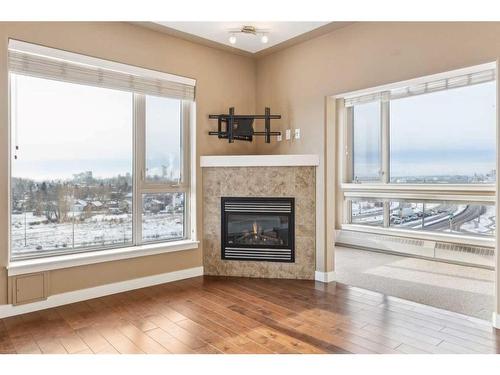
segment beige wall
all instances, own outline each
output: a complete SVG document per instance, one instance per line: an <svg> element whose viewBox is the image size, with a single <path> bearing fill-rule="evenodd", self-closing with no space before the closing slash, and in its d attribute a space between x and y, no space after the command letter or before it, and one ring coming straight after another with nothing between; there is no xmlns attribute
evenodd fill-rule
<svg viewBox="0 0 500 375"><path fill-rule="evenodd" d="M482 23L356 23L324 35L261 58L257 61L257 109L269 105L274 113L281 113L283 118L280 124L282 130L286 128L301 128L302 140L266 144L258 140L257 152L261 154L276 153L318 153L325 168L325 160L330 166L333 160L326 160L325 155L335 155L331 150L334 145L334 132L328 132L325 125L327 116L333 117L327 112L325 97L331 95L393 82L497 60L500 55L500 22ZM325 205L331 209L334 191L331 176L326 174L325 169L320 167L317 178L330 186L328 190L317 191L317 197L323 197ZM325 259L316 266L318 270L331 271L333 267L333 243L328 244ZM333 231L334 223L332 219L327 219L325 237ZM500 311L500 298L498 298L498 311ZM327 167L330 174L334 167Z"/></svg>
<svg viewBox="0 0 500 375"><path fill-rule="evenodd" d="M325 195L325 184L332 186L331 176L325 173L332 170L325 155L332 155L332 132L326 132L326 116L334 117L326 111L325 96L496 60L500 54L500 23L382 23L356 23L255 60L182 40L126 23L0 23L0 149L4 151L4 157L0 158L0 266L0 303L6 303L7 221L7 130L7 58L5 53L9 37L190 77L197 78L197 155L219 154L318 153L323 164L316 176L322 184L316 192L318 198L328 207L332 207L328 197L334 192L331 187ZM197 250L51 272L51 292L55 293L151 274L202 265L201 249ZM229 105L235 105L237 112L262 112L265 106L270 106L273 113L282 113L283 119L273 124L273 128L301 128L302 140L266 144L260 139L251 144L239 142L230 145L215 138L207 138L206 133L211 126L206 116L210 113L226 111ZM333 252L320 247L317 270L328 271L333 269ZM201 184L198 184L198 233L201 237ZM327 238L331 231L324 230L319 235ZM201 173L198 165L197 175L200 182ZM333 228L333 222L328 222L326 228Z"/></svg>
<svg viewBox="0 0 500 375"><path fill-rule="evenodd" d="M237 143L230 145L214 137L207 137L206 132L215 125L207 119L209 113L225 112L229 106L235 106L238 112L253 112L255 107L255 61L251 58L233 54L179 39L154 31L126 23L14 23L0 22L0 149L3 153L0 164L0 305L7 303L7 279L5 267L7 263L8 249L7 237L8 231L7 200L8 164L7 49L8 37L111 60L189 77L197 79L197 155L253 153L257 145L248 143ZM202 265L201 247L197 250L180 252L55 271L51 272L49 294L57 293L154 274ZM198 236L201 237L201 204L198 204ZM201 171L197 159L197 180L201 180ZM201 195L201 184L197 185L197 196Z"/></svg>

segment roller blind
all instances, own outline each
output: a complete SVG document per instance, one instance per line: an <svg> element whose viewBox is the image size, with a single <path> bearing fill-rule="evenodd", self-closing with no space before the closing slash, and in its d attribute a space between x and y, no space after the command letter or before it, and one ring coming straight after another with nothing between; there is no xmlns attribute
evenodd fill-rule
<svg viewBox="0 0 500 375"><path fill-rule="evenodd" d="M434 80L413 85L405 85L392 89L380 92L376 92L353 97L349 97L345 99L345 106L348 107L374 101L383 100L391 100L440 91L467 86L494 81L496 77L495 69L492 68L475 72Z"/></svg>
<svg viewBox="0 0 500 375"><path fill-rule="evenodd" d="M386 91L382 91L384 92L376 92L368 94L350 98L346 98L345 101L345 106L348 107L352 107L352 106L375 101L379 101L388 100L390 96L390 93Z"/></svg>
<svg viewBox="0 0 500 375"><path fill-rule="evenodd" d="M14 73L55 80L146 94L193 101L195 97L195 80L170 74L132 66L45 47L23 42L10 40L8 53L9 71Z"/></svg>

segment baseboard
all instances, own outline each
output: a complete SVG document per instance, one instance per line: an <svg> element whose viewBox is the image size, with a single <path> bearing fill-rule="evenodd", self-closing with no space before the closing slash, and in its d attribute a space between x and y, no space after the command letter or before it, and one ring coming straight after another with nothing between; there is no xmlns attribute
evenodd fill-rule
<svg viewBox="0 0 500 375"><path fill-rule="evenodd" d="M318 281L325 283L328 283L334 281L334 271L326 272L315 271L315 280Z"/></svg>
<svg viewBox="0 0 500 375"><path fill-rule="evenodd" d="M50 296L45 300L27 304L19 305L0 305L0 318L4 318L17 315L45 309L104 296L146 287L170 282L199 276L203 276L203 267L196 267L192 268L155 275L118 282L85 289L58 294Z"/></svg>
<svg viewBox="0 0 500 375"><path fill-rule="evenodd" d="M493 312L492 324L496 329L500 329L500 314L496 312Z"/></svg>

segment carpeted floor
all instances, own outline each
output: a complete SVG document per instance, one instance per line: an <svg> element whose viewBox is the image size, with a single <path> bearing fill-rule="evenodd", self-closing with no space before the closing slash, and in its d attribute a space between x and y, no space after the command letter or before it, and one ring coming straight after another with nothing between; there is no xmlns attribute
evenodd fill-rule
<svg viewBox="0 0 500 375"><path fill-rule="evenodd" d="M439 262L341 247L336 247L335 258L335 275L338 282L371 290L440 308L488 320L491 319L494 303L494 271Z"/></svg>

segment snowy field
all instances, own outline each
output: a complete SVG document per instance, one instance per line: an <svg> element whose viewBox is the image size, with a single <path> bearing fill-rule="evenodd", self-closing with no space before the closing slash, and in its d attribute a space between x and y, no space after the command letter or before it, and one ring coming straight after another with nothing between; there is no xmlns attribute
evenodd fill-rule
<svg viewBox="0 0 500 375"><path fill-rule="evenodd" d="M66 223L47 223L44 216L35 216L30 212L23 214L13 214L11 220L11 234L13 255L36 251L38 252L100 246L114 246L132 244L132 216L128 214L112 215L98 213L82 221L75 212L74 221ZM143 241L147 242L179 238L183 238L183 213L146 213L143 217Z"/></svg>

